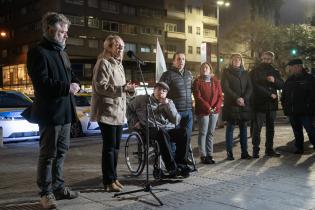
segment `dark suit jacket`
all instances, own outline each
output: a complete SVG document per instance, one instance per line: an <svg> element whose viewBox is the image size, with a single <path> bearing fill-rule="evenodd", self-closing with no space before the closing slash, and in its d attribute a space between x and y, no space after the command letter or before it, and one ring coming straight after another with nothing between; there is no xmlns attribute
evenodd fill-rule
<svg viewBox="0 0 315 210"><path fill-rule="evenodd" d="M75 110L75 103L73 95L69 93L70 83L74 82L79 83L78 79L75 76L72 71L69 59L66 53L58 47L55 43L51 42L44 38L36 47L34 47L28 52L27 63L28 73L32 81L34 88L34 92L35 98L33 104L23 114L24 117L30 121L42 125L62 125L74 122L77 118Z"/></svg>

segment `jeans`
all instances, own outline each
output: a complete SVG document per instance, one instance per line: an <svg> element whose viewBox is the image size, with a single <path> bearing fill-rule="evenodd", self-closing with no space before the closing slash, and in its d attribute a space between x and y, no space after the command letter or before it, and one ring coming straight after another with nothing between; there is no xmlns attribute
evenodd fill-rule
<svg viewBox="0 0 315 210"><path fill-rule="evenodd" d="M121 125L111 125L99 122L98 122L101 132L103 141L102 158L102 164L103 184L106 185L110 184L114 181L117 180L117 170L118 156L123 128L123 126Z"/></svg>
<svg viewBox="0 0 315 210"><path fill-rule="evenodd" d="M315 128L312 123L312 116L289 116L289 118L293 131L295 138L295 145L298 150L302 151L304 150L303 146L304 142L303 127L304 127L308 135L310 142L314 147L315 145Z"/></svg>
<svg viewBox="0 0 315 210"><path fill-rule="evenodd" d="M180 124L176 127L179 128L183 128L187 129L188 142L189 148L190 146L191 136L192 132L193 122L193 115L192 110L189 110L185 111L177 112L180 114L181 118ZM176 147L177 146L173 143L171 143L171 148L173 152L173 155L175 155Z"/></svg>
<svg viewBox="0 0 315 210"><path fill-rule="evenodd" d="M37 185L41 190L40 195L43 196L56 191L63 189L65 187L63 175L63 167L66 154L69 148L70 142L70 130L71 124L52 126L47 126L39 125L39 131L40 135L39 146L40 147L37 172Z"/></svg>
<svg viewBox="0 0 315 210"><path fill-rule="evenodd" d="M247 154L247 126L246 121L240 121L238 122L240 133L241 154ZM234 128L236 124L237 123L229 121L227 122L226 135L226 148L227 152L232 152L233 146L233 134Z"/></svg>
<svg viewBox="0 0 315 210"><path fill-rule="evenodd" d="M274 111L271 111L267 112L255 112L253 115L253 131L252 136L253 152L257 152L258 153L260 149L259 147L261 140L261 136L260 138L261 132L262 127L265 121L266 124L266 133L265 152L267 153L271 151L273 151L273 147L274 131L275 133L274 126L275 128L274 123L276 116L276 112Z"/></svg>
<svg viewBox="0 0 315 210"><path fill-rule="evenodd" d="M199 128L198 143L199 148L200 156L204 157L207 156L212 156L213 150L214 134L218 118L218 114L210 114L212 115L202 116L197 116Z"/></svg>

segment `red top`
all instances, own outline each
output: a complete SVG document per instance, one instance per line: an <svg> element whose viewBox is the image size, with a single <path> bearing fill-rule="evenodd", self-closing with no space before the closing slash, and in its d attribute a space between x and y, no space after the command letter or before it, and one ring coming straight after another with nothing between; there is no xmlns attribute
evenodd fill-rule
<svg viewBox="0 0 315 210"><path fill-rule="evenodd" d="M214 109L214 113L218 113L220 111L223 97L222 96L222 90L220 82L215 76L211 78L211 82L205 82L200 76L194 81L193 86L193 93L195 101L195 114L203 116L211 114L210 113L210 108Z"/></svg>

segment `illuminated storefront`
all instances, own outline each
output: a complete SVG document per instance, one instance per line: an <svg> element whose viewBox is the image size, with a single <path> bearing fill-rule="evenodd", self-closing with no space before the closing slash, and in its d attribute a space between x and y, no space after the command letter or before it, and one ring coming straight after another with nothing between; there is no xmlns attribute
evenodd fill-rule
<svg viewBox="0 0 315 210"><path fill-rule="evenodd" d="M17 64L19 65L3 66L2 68L3 88L3 89L7 89L16 90L24 93L28 95L33 95L33 87L30 78L27 73L27 69L25 64Z"/></svg>

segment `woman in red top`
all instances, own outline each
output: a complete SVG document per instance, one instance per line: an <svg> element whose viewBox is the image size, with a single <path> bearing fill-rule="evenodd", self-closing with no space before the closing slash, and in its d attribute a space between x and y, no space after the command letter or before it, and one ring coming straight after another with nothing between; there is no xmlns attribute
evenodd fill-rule
<svg viewBox="0 0 315 210"><path fill-rule="evenodd" d="M195 113L198 119L199 129L198 142L200 154L201 163L208 164L214 164L215 162L212 155L213 151L214 132L218 118L219 113L221 108L222 100L222 91L220 81L214 76L212 66L207 62L201 64L200 70L200 74L198 78L194 81L193 86L193 93L195 100Z"/></svg>

